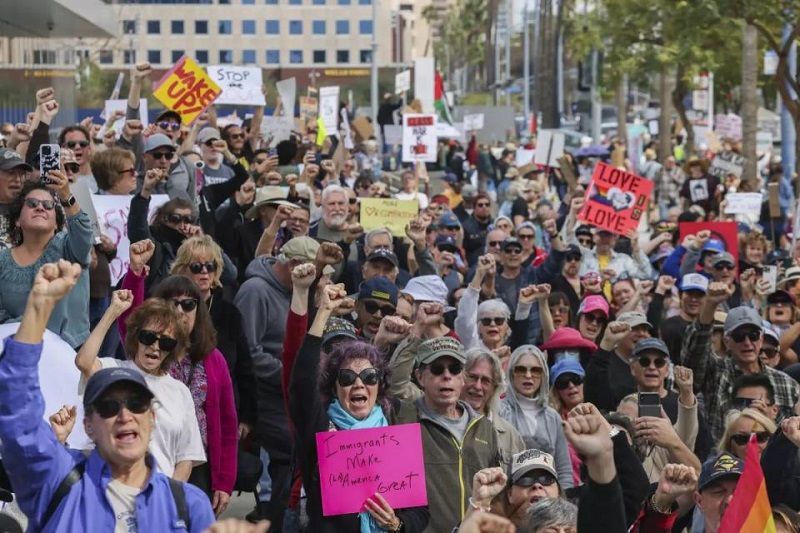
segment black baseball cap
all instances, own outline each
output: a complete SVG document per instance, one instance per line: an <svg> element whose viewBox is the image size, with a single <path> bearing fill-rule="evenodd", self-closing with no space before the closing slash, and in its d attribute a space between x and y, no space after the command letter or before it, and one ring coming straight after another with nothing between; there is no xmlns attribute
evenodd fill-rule
<svg viewBox="0 0 800 533"><path fill-rule="evenodd" d="M180 124L182 122L181 117L179 113L170 109L166 109L157 115L155 122L171 119L173 119Z"/></svg>
<svg viewBox="0 0 800 533"><path fill-rule="evenodd" d="M398 267L398 260L396 254L391 250L384 248L378 248L371 253L367 258L367 261L371 262L372 261L382 260L391 263L394 267Z"/></svg>
<svg viewBox="0 0 800 533"><path fill-rule="evenodd" d="M124 382L133 384L139 388L151 399L154 397L141 373L131 368L119 367L101 369L90 377L86 385L83 402L84 408L88 407L98 400L107 389L116 384Z"/></svg>
<svg viewBox="0 0 800 533"><path fill-rule="evenodd" d="M23 168L29 172L33 171L33 168L25 162L24 158L17 152L11 149L5 148L0 150L0 170L5 171L11 170L17 168Z"/></svg>
<svg viewBox="0 0 800 533"><path fill-rule="evenodd" d="M744 461L728 452L723 452L718 455L710 459L703 464L698 483L698 491L702 491L722 478L738 478L743 473Z"/></svg>

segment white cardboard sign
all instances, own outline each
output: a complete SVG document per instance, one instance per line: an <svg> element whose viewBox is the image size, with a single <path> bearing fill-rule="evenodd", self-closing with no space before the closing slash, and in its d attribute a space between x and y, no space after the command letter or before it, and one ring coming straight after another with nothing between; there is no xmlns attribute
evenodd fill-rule
<svg viewBox="0 0 800 533"><path fill-rule="evenodd" d="M284 110L283 115L291 117L294 117L294 113L296 96L296 79L293 77L288 79L282 80L276 83L276 88L281 99L281 103Z"/></svg>
<svg viewBox="0 0 800 533"><path fill-rule="evenodd" d="M477 114L471 114L463 116L463 123L464 131L468 133L469 132L475 130L481 130L484 126L484 113L479 113Z"/></svg>
<svg viewBox="0 0 800 533"><path fill-rule="evenodd" d="M725 196L726 203L725 214L741 214L758 216L761 212L763 198L761 193L730 193Z"/></svg>
<svg viewBox="0 0 800 533"><path fill-rule="evenodd" d="M435 162L437 159L437 149L436 116L433 114L403 114L402 147L403 161L408 162L418 161L425 162Z"/></svg>
<svg viewBox="0 0 800 533"><path fill-rule="evenodd" d="M537 137L537 141L534 162L538 165L542 165L550 167L559 167L558 159L563 156L565 143L565 137L563 133L554 132L546 130L542 130Z"/></svg>
<svg viewBox="0 0 800 533"><path fill-rule="evenodd" d="M411 89L411 70L406 70L399 73L395 76L395 94L401 94Z"/></svg>
<svg viewBox="0 0 800 533"><path fill-rule="evenodd" d="M218 104L241 105L254 105L261 106L265 105L265 99L262 90L262 72L260 67L247 67L227 65L214 65L207 68L208 75L222 88L222 93L214 103Z"/></svg>
<svg viewBox="0 0 800 533"><path fill-rule="evenodd" d="M328 135L338 135L338 124L339 112L338 114L340 88L337 86L331 86L329 87L321 87L319 91L319 116L323 122Z"/></svg>

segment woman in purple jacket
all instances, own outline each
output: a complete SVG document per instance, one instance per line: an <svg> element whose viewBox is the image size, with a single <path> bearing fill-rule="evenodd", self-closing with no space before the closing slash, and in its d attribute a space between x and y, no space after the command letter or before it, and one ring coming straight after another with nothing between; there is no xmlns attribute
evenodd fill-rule
<svg viewBox="0 0 800 533"><path fill-rule="evenodd" d="M212 506L217 516L226 510L236 480L237 466L238 426L232 383L226 360L216 347L216 333L207 307L197 286L189 278L182 276L168 276L155 287L152 295L174 305L183 328L189 337L189 349L184 353L178 354L170 369L171 376L186 384L192 396L203 442L207 457L207 463L193 469L189 482L203 489L211 499ZM145 266L156 246L147 239L131 245L129 270L123 281L123 288L131 290L133 294L133 310L144 300L144 286L147 275ZM123 331L125 315L117 323Z"/></svg>

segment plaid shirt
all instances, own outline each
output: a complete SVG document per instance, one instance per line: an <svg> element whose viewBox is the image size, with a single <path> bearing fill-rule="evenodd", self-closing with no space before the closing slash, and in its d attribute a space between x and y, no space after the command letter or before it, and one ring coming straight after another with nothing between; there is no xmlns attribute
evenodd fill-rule
<svg viewBox="0 0 800 533"><path fill-rule="evenodd" d="M655 180L657 197L659 201L672 205L676 205L679 200L679 192L686 178L684 171L678 165L669 170L662 167Z"/></svg>
<svg viewBox="0 0 800 533"><path fill-rule="evenodd" d="M724 433L724 425L725 415L731 407L734 380L744 374L730 356L721 357L713 354L710 341L711 333L711 326L694 321L686 329L680 358L694 373L694 391L704 395L709 428L714 442L718 441ZM779 406L778 423L784 418L793 415L793 409L800 396L800 385L785 373L764 365L759 361L761 372L766 374L774 387L775 395L775 403Z"/></svg>

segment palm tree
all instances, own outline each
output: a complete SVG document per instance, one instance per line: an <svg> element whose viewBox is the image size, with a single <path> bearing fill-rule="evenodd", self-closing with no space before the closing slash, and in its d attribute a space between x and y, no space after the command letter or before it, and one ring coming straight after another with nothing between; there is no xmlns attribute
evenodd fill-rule
<svg viewBox="0 0 800 533"><path fill-rule="evenodd" d="M742 178L751 182L754 186L753 190L758 190L757 160L756 153L757 108L758 48L758 31L752 24L745 22L743 26L742 59L741 115L742 121L742 147L745 164Z"/></svg>

